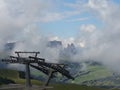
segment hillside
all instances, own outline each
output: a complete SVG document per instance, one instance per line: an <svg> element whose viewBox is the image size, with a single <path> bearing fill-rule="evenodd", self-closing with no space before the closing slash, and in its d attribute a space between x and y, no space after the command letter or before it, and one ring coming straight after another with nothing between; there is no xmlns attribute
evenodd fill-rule
<svg viewBox="0 0 120 90"><path fill-rule="evenodd" d="M18 79L19 78L19 74L18 71L14 70L2 69L0 69L0 77L7 78L11 78L9 79L13 78L14 80L14 78Z"/></svg>
<svg viewBox="0 0 120 90"><path fill-rule="evenodd" d="M53 81L50 82L54 83L56 82L59 83L69 83L81 85L94 86L102 87L113 88L120 88L120 78L119 74L118 74L115 72L111 71L101 64L96 62L87 62L89 61L85 62L78 63L72 62L65 62L65 61L63 62L69 65L65 68L68 69L70 71L71 75L75 77L75 80L69 80L65 77L62 77L64 76L58 74L58 77L51 80ZM13 70L0 69L0 84L17 83L24 84L25 82L24 77L25 79L25 75L23 75L24 73ZM45 82L47 77L47 76L42 73L39 71L35 70L31 68L32 70L31 75L32 73L33 78L36 79L41 80L39 81L34 81L32 82L36 83L40 85L41 84L40 81Z"/></svg>
<svg viewBox="0 0 120 90"><path fill-rule="evenodd" d="M3 84L15 83L14 79L18 79L19 77L19 73L17 71L4 69L0 69L0 85Z"/></svg>
<svg viewBox="0 0 120 90"><path fill-rule="evenodd" d="M60 62L63 63L63 62L67 64L68 66L65 68L68 69L70 71L71 75L75 77L75 80L69 80L65 77L62 77L64 76L58 74L58 77L51 80L53 81L50 82L65 83L69 83L81 85L94 86L104 87L111 88L111 87L118 88L120 87L120 75L115 72L112 71L107 68L103 65L97 62L92 61L92 62L87 61L85 62L75 63L77 62L71 62L64 61ZM46 77L46 75L45 75L39 71L35 70L33 70L32 73L33 76L37 79L44 81Z"/></svg>
<svg viewBox="0 0 120 90"><path fill-rule="evenodd" d="M18 84L23 84L23 85L25 84L25 80L20 78L19 74L20 75L18 71L5 69L0 69L0 84L9 84L13 83ZM49 90L74 90L72 89L77 90L107 90L109 89L94 87L96 86L88 86L84 85L80 86L82 85L72 84L59 84L61 83L57 84L53 83L55 84L50 84L50 88L51 86L54 88L50 89L46 89ZM80 76L76 76L76 79L73 81L75 82L71 81L73 83L79 83L83 82L80 80L83 78L83 81L91 80L91 79L93 80L92 76L90 79L90 74L86 73L85 75L85 73L81 75L81 78ZM101 70L104 68L102 68L97 66L95 67L89 67L89 71L90 70L94 71L93 70L95 71L100 69L98 68L101 68ZM37 85L41 86L42 85L39 81L33 80L32 79L32 83L33 85ZM112 74L110 73L106 73L108 74L104 74L103 76L108 77L108 75ZM120 90L118 89L110 89L113 90ZM13 90L17 90L17 88L15 89L11 89ZM101 72L105 72L105 71L99 71ZM7 87L9 86L5 86L3 87ZM96 77L97 79L99 78L97 77ZM82 77L84 76L84 78ZM87 77L89 78L86 78Z"/></svg>
<svg viewBox="0 0 120 90"><path fill-rule="evenodd" d="M49 88L47 88L46 90L108 90L108 89L104 89L104 88L98 88L98 87L90 87L90 86L80 86L80 85L74 85L74 84L52 84L51 86L49 86ZM3 86L1 86L1 88L2 90L26 90L24 86L20 85L21 87L18 87L18 88L17 87L13 87L13 86L17 86L17 85L3 85ZM43 90L43 87L42 86L34 86L30 88L30 90ZM111 89L111 90L119 90L119 89ZM13 88L9 88L9 87L13 87ZM7 89L4 88L7 87ZM8 88L9 88L9 89ZM28 89L27 89L28 90Z"/></svg>
<svg viewBox="0 0 120 90"><path fill-rule="evenodd" d="M20 74L22 73L15 70L4 69L0 69L0 85L5 84L12 84L10 83L17 84L25 84L25 79L21 77L24 76ZM36 80L31 80L33 84L41 85L41 82Z"/></svg>
<svg viewBox="0 0 120 90"><path fill-rule="evenodd" d="M68 64L71 68L68 69L72 72L70 73L76 78L74 79L76 80L72 81L69 80L65 82L70 82L76 84L91 86L95 86L106 87L120 87L120 82L119 84L120 80L120 75L116 72L114 72L107 68L103 65L97 62L91 61L92 62L87 61L86 62L82 62L78 64L79 63L71 63L67 62Z"/></svg>

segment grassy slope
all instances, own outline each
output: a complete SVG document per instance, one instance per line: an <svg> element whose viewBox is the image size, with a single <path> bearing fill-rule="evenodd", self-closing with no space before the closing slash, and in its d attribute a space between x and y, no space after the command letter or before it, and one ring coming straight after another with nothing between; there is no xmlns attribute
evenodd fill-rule
<svg viewBox="0 0 120 90"><path fill-rule="evenodd" d="M91 87L90 86L88 87L88 86L80 86L80 85L74 85L74 84L53 84L54 85L48 86L53 88L48 88L46 90L120 90L120 89L104 89L104 88L93 87L91 86ZM15 88L13 89L11 88L11 89L4 89L4 90L26 90L25 88L21 88L19 87L19 88ZM42 88L41 86L36 88L30 88L30 90L41 90L40 88ZM9 87L8 85L6 86L5 84L4 86L1 87ZM28 89L27 90L28 90Z"/></svg>
<svg viewBox="0 0 120 90"><path fill-rule="evenodd" d="M77 76L74 81L70 80L71 83L79 84L83 84L83 82L94 80L96 80L104 78L109 77L113 75L113 72L112 72L107 69L105 69L107 68L101 65L90 65L88 64L86 68L86 71L84 72L91 71L89 73ZM108 82L110 81L106 82L102 82L94 83L98 86L102 84L103 85L114 85L114 82ZM40 73L41 72L35 70L35 71L32 72L32 74L38 76L43 76L41 77L46 76L44 74ZM90 84L91 86L91 83Z"/></svg>
<svg viewBox="0 0 120 90"><path fill-rule="evenodd" d="M92 90L96 90L96 89L95 87L93 88L85 86L74 85L70 84L72 85L55 85L53 89L51 90L89 90L87 89ZM102 89L98 89L98 87L97 90L101 90Z"/></svg>
<svg viewBox="0 0 120 90"><path fill-rule="evenodd" d="M119 79L117 76L117 78L113 80L111 78L110 80L105 78L112 77L113 77L113 72L109 70L105 67L103 65L95 64L94 65L92 64L86 63L86 70L83 71L83 73L88 72L90 73L82 74L78 71L80 71L80 67L75 66L77 67L72 70L76 69L78 70L75 70L79 72L73 75L76 76L77 76L74 81L72 80L67 81L75 84L83 85L94 86L119 86L120 77ZM43 78L41 77L47 78L44 76L47 76L43 74L39 71L35 70L33 70L32 74L34 75ZM61 75L59 80L59 75L58 78L55 79L59 82L61 79ZM73 66L70 67L72 68L74 67L74 63Z"/></svg>
<svg viewBox="0 0 120 90"><path fill-rule="evenodd" d="M53 87L55 88L51 89L47 89L50 90L110 90L108 89L101 88L90 86L83 86L72 84L54 84ZM116 90L120 90L118 89L113 89ZM111 90L113 90L112 88Z"/></svg>
<svg viewBox="0 0 120 90"><path fill-rule="evenodd" d="M1 69L0 70L0 77L12 79L15 79L13 78L18 79L19 77L19 73L17 71L13 70Z"/></svg>
<svg viewBox="0 0 120 90"><path fill-rule="evenodd" d="M3 78L5 80L9 79L9 80L13 81L18 84L25 84L25 79L23 79L19 78L19 72L14 70L0 69L0 78ZM40 82L36 80L31 80L33 84L41 85L41 82Z"/></svg>
<svg viewBox="0 0 120 90"><path fill-rule="evenodd" d="M51 84L53 85L49 85L55 87L51 89L46 89L49 90L106 90L108 89L103 89L95 87L82 86L73 84ZM25 82L25 80L24 79L20 79L19 77L19 73L17 71L13 70L7 70L3 69L5 70L0 69L0 77L7 78L14 80L16 83L20 83L24 84ZM37 85L41 85L43 83L38 82L40 81L32 80L32 83L36 85L37 83ZM116 88L115 90L117 90Z"/></svg>
<svg viewBox="0 0 120 90"><path fill-rule="evenodd" d="M112 72L108 71L105 67L99 66L95 65L97 66L89 66L87 67L87 71L90 71L90 73L83 75L77 77L74 81L74 83L80 84L85 81L96 80L96 79L105 78L109 76L112 76Z"/></svg>

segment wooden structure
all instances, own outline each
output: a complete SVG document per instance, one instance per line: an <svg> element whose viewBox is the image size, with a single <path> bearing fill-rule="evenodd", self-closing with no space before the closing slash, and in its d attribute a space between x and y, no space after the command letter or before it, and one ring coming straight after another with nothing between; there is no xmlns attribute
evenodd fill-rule
<svg viewBox="0 0 120 90"><path fill-rule="evenodd" d="M14 52L18 55L16 56L10 56L9 58L3 59L1 60L4 62L11 63L15 63L24 64L26 67L26 87L31 88L29 87L33 87L32 86L30 78L30 66L42 72L47 75L48 75L48 78L44 86L46 86L44 87L48 86L51 79L51 78L56 77L54 73L58 72L70 79L74 79L70 74L70 72L63 67L66 65L62 64L54 63L50 63L46 62L44 58L40 58L39 59L38 54L40 54L40 52L24 52L18 51L20 52ZM32 56L24 57L21 56L21 54L33 54Z"/></svg>

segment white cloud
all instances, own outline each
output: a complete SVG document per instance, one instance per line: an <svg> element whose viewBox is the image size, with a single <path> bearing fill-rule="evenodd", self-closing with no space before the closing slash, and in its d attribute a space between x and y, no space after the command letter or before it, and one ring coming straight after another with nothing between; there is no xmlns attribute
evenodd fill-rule
<svg viewBox="0 0 120 90"><path fill-rule="evenodd" d="M40 19L41 22L51 22L61 20L66 17L60 13L57 13L53 12L51 13L46 13L45 16L44 16L41 18Z"/></svg>
<svg viewBox="0 0 120 90"><path fill-rule="evenodd" d="M90 19L87 17L83 17L85 18L79 18L66 20L68 22L75 22L80 21L84 21Z"/></svg>
<svg viewBox="0 0 120 90"><path fill-rule="evenodd" d="M40 28L38 28L36 23L38 22L42 22L40 20L40 18L44 17L45 14L50 10L52 6L51 5L52 3L48 0L44 1L44 0L10 0L0 0L0 44L0 50L3 49L4 45L7 42L13 41L17 41L16 46L14 50L14 51L18 50L29 51L40 51L42 52L41 55L42 56L50 59L50 57L55 60L57 60L53 58L57 58L58 55L52 52L56 52L56 50L51 50L53 49L46 48L46 45L48 41L48 38L44 37L44 35L40 32ZM56 57L53 57L54 56Z"/></svg>
<svg viewBox="0 0 120 90"><path fill-rule="evenodd" d="M73 3L64 3L65 6L73 8L76 10L79 10L80 12L83 11L83 6L87 5L85 4L87 3L83 1L85 0L75 0L75 2Z"/></svg>
<svg viewBox="0 0 120 90"><path fill-rule="evenodd" d="M120 53L120 39L119 41L120 35L120 24L119 26L120 19L120 15L119 11L120 7L118 4L113 3L108 0L88 0L90 1L81 7L85 6L84 7L84 10L92 14L96 18L102 21L104 25L103 25L104 27L100 30L92 25L84 25L81 27L81 31L77 39L76 38L76 42L80 42L79 43L83 42L85 43L84 45L85 47L80 51L79 55L75 57L77 61L80 58L84 60L90 60L90 59L101 62L111 68L115 70L120 72L119 68L120 58L119 51ZM93 33L88 33L88 32L92 32Z"/></svg>
<svg viewBox="0 0 120 90"><path fill-rule="evenodd" d="M86 7L89 11L89 8L92 12L93 10L93 13L98 15L98 16L102 18L102 20L106 19L108 16L109 14L110 16L111 11L112 13L113 7L116 7L112 4L113 3L107 0L89 0L87 4L86 3Z"/></svg>
<svg viewBox="0 0 120 90"><path fill-rule="evenodd" d="M65 47L67 47L69 43L70 44L75 43L75 38L74 37L70 37L62 40L64 48Z"/></svg>
<svg viewBox="0 0 120 90"><path fill-rule="evenodd" d="M12 1L6 0L1 0L0 3L0 24L1 22L0 27L0 33L1 39L4 39L2 40L7 41L7 39L13 39L15 35L15 39L16 38L16 34L17 36L19 31L19 35L23 30L23 29L27 27L29 25L36 22L37 20L37 18L41 17L37 15L40 14L41 16L41 10L44 10L42 9L47 7L42 7L45 5L41 6L43 5L38 4L38 0L35 0L33 4L33 0L30 1L28 0L29 1L25 0L27 1L21 0L10 0ZM42 3L45 4L45 3L46 2Z"/></svg>
<svg viewBox="0 0 120 90"><path fill-rule="evenodd" d="M77 15L81 12L75 11L67 11L63 12L51 12L45 13L45 15L41 18L40 19L41 22L50 22L59 21L70 17L76 15Z"/></svg>
<svg viewBox="0 0 120 90"><path fill-rule="evenodd" d="M78 47L79 45L82 49L83 48L85 47L85 43L84 42L80 42L79 44L78 42Z"/></svg>
<svg viewBox="0 0 120 90"><path fill-rule="evenodd" d="M75 11L56 12L51 10L52 4L49 0L20 0L0 0L0 45L1 49L4 44L5 43L9 41L16 40L20 41L17 45L15 49L16 50L31 50L35 51L38 50L42 52L41 55L42 56L48 59L52 58L53 59L57 59L59 54L59 49L54 49L46 48L46 44L49 39L45 37L41 34L37 32L39 30L38 29L35 23L38 22L49 22L58 20L62 20L72 16L81 14L82 13L87 12L91 13L94 17L102 21L105 27L101 30L98 30L94 25L90 24L81 26L81 30L79 35L77 38L71 37L67 39L59 39L63 41L63 45L65 46L69 43L75 43L80 46L85 48L80 49L80 50L79 54L74 58L77 60L84 59L82 60L90 59L88 58L98 61L100 61L109 66L110 66L116 70L118 70L120 61L119 62L120 57L119 52L120 54L120 39L119 41L120 35L120 24L119 26L120 18L120 14L119 12L120 6L114 4L108 0L88 0L88 2L77 2L81 0L79 0L75 3L71 4L65 4L68 6L75 9L73 10ZM59 40L58 36L53 38L54 39Z"/></svg>
<svg viewBox="0 0 120 90"><path fill-rule="evenodd" d="M91 33L96 30L96 26L92 24L88 24L90 25L81 25L80 30L87 32L90 32Z"/></svg>
<svg viewBox="0 0 120 90"><path fill-rule="evenodd" d="M57 36L50 36L49 39L51 41L58 40L56 41L61 41L61 39Z"/></svg>

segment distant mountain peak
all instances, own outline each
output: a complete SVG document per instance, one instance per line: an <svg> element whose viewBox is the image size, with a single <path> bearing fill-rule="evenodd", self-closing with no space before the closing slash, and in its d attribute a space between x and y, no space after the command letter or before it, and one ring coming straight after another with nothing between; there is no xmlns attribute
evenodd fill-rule
<svg viewBox="0 0 120 90"><path fill-rule="evenodd" d="M13 50L15 46L15 42L8 42L10 43L6 43L4 47L4 51L9 51Z"/></svg>
<svg viewBox="0 0 120 90"><path fill-rule="evenodd" d="M47 45L49 47L54 48L61 47L62 46L62 42L61 41L53 40L54 41L49 41Z"/></svg>

